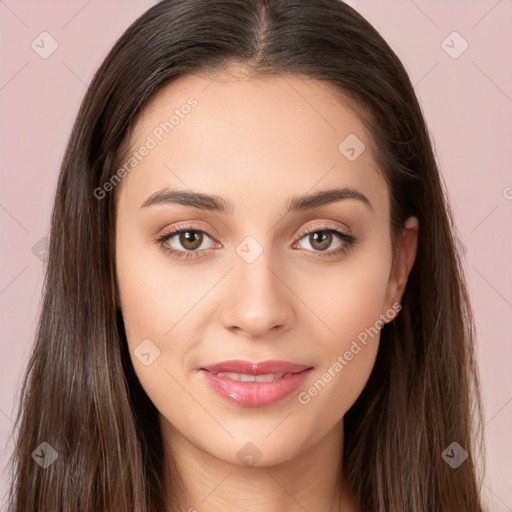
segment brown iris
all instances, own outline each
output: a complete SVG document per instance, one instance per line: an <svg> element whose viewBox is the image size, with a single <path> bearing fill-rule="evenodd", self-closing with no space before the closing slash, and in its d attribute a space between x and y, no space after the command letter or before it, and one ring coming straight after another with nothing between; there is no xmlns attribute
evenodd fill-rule
<svg viewBox="0 0 512 512"><path fill-rule="evenodd" d="M310 235L310 241L313 248L320 250L325 250L331 245L332 241L333 234L328 231L316 231ZM316 247L315 244L319 244Z"/></svg>
<svg viewBox="0 0 512 512"><path fill-rule="evenodd" d="M195 231L189 230L191 231L185 231L181 232L179 236L179 240L183 247L188 250L194 250L201 246L203 239L203 235L200 231Z"/></svg>

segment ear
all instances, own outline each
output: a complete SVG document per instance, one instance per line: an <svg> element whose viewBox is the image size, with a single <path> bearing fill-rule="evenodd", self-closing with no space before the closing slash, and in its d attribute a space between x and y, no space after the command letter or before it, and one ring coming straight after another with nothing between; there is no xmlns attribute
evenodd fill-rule
<svg viewBox="0 0 512 512"><path fill-rule="evenodd" d="M384 305L386 309L392 308L393 304L400 303L404 292L409 274L416 258L419 226L417 217L410 216L406 221L398 237L396 250L392 268L387 285L385 301Z"/></svg>

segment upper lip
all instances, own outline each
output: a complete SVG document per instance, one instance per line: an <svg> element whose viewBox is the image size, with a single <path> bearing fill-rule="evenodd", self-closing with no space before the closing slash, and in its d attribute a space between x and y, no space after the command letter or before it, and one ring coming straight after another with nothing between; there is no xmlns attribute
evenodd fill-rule
<svg viewBox="0 0 512 512"><path fill-rule="evenodd" d="M301 365L286 361L276 360L270 360L259 362L254 362L243 360L228 360L199 368L214 373L226 372L253 375L261 375L285 373L297 373L313 367L307 365Z"/></svg>

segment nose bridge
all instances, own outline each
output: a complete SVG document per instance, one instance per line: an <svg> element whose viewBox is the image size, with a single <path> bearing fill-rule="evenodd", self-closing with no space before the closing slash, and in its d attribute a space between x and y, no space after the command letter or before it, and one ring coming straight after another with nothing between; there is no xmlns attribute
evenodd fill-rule
<svg viewBox="0 0 512 512"><path fill-rule="evenodd" d="M282 281L277 269L281 266L274 256L270 243L265 248L253 237L247 237L238 246L234 255L234 267L227 297L223 307L223 322L226 328L238 328L254 336L265 334L270 329L289 325L293 317L293 305L290 301L290 292Z"/></svg>

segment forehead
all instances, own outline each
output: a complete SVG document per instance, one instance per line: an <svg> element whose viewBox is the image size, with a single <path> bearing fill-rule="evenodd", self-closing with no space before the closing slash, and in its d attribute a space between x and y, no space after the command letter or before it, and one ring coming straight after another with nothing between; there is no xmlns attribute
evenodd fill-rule
<svg viewBox="0 0 512 512"><path fill-rule="evenodd" d="M206 192L225 197L236 205L240 198L254 207L260 206L261 197L278 201L282 197L303 194L313 189L344 185L365 190L365 194L373 196L374 200L386 203L387 193L385 182L373 158L373 142L365 126L332 85L312 79L293 75L279 75L253 78L238 71L225 71L201 75L191 74L182 76L167 85L146 104L131 131L126 159L144 146L151 147L122 181L116 192L140 203L149 195L165 186Z"/></svg>

